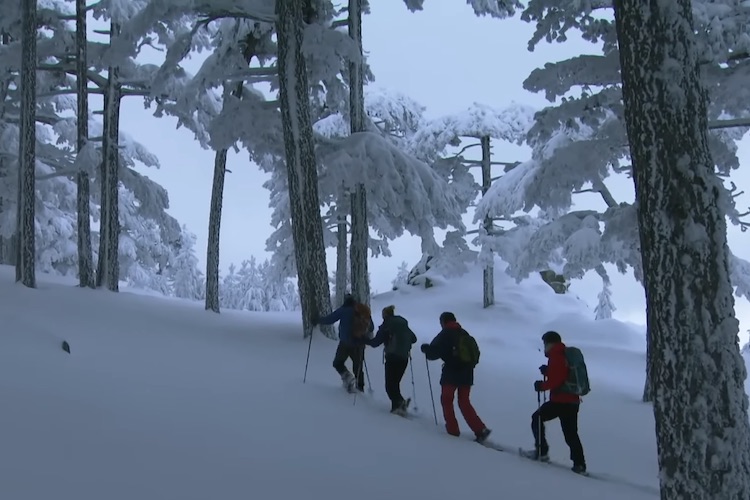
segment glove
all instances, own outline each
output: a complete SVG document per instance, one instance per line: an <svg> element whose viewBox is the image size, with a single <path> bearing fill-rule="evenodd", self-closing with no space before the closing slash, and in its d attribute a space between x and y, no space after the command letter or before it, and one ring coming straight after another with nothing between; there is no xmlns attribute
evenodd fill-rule
<svg viewBox="0 0 750 500"><path fill-rule="evenodd" d="M540 367L539 365L539 370L542 375L542 376L546 377L547 376L547 372L548 366L546 365L541 365Z"/></svg>
<svg viewBox="0 0 750 500"><path fill-rule="evenodd" d="M429 344L425 343L420 346L420 349L422 353L426 353L429 347Z"/></svg>
<svg viewBox="0 0 750 500"><path fill-rule="evenodd" d="M543 381L539 380L534 382L534 390L537 392L543 392L544 390L542 389Z"/></svg>

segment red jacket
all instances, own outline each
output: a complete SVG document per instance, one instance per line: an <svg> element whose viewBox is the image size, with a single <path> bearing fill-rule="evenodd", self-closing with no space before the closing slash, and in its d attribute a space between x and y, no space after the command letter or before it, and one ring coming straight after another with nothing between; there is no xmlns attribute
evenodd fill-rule
<svg viewBox="0 0 750 500"><path fill-rule="evenodd" d="M558 343L552 347L546 355L548 359L547 378L543 383L541 387L542 391L550 391L550 401L561 403L580 403L581 399L578 395L562 392L561 389L568 377L569 369L564 352L566 346L562 343Z"/></svg>

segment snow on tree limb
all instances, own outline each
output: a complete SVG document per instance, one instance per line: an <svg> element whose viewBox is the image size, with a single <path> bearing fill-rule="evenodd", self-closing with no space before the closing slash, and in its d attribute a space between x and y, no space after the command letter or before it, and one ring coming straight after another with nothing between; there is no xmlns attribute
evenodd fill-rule
<svg viewBox="0 0 750 500"><path fill-rule="evenodd" d="M444 151L447 146L455 142L459 137L468 137L479 138L484 136L516 143L522 143L533 122L535 110L530 107L514 103L507 107L499 110L479 103L475 103L465 111L432 120L419 130L411 139L409 148L419 158L425 160L433 160Z"/></svg>
<svg viewBox="0 0 750 500"><path fill-rule="evenodd" d="M379 235L391 239L401 236L404 230L422 238L423 251L434 251L438 248L434 238L434 228L463 227L460 217L456 198L448 188L448 184L426 164L406 154L379 134L372 132L359 132L346 137L321 142L318 147L318 155L324 168L321 179L332 178L350 187L363 182L367 188L371 225ZM356 170L350 167L358 164Z"/></svg>

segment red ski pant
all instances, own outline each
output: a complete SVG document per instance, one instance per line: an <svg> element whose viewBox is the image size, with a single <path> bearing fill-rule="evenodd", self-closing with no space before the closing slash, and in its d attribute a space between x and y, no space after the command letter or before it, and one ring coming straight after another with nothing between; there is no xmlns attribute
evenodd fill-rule
<svg viewBox="0 0 750 500"><path fill-rule="evenodd" d="M460 435L460 432L454 409L454 395L457 390L458 394L458 406L465 420L473 432L477 435L485 429L485 425L477 414L470 401L470 396L471 386L467 385L456 386L454 385L443 385L441 393L441 403L446 424L446 429L449 434L456 436Z"/></svg>

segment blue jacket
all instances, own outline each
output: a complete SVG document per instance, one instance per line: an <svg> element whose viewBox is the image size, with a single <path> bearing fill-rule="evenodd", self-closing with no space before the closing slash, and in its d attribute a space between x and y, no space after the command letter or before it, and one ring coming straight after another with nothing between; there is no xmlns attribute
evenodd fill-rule
<svg viewBox="0 0 750 500"><path fill-rule="evenodd" d="M339 335L339 340L344 343L350 345L364 345L364 342L359 342L352 338L352 328L354 317L354 306L342 306L318 320L320 324L330 325L338 321L339 323L338 331ZM374 330L374 323L370 319L370 326L367 333L371 335Z"/></svg>

